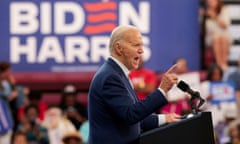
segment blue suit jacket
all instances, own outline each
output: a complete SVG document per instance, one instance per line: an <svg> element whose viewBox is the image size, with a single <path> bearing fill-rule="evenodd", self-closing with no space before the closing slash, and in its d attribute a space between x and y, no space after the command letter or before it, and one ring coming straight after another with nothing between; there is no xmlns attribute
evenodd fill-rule
<svg viewBox="0 0 240 144"><path fill-rule="evenodd" d="M89 144L126 144L131 143L135 140L139 138L141 130L146 130L158 127L158 119L157 115L151 114L156 110L167 103L167 101L161 92L157 90L151 94L144 100L140 102L137 97L128 80L121 68L111 59L109 58L102 66L95 75L93 79L90 87L88 105L90 127Z"/></svg>

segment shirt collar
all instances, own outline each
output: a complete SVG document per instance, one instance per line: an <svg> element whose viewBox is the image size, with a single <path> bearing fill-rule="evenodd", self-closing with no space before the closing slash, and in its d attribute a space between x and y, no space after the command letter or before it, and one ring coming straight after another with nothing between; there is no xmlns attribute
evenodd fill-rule
<svg viewBox="0 0 240 144"><path fill-rule="evenodd" d="M129 74L130 72L127 67L118 60L112 56L110 56L111 59L119 65L119 66L123 71L126 77L129 77Z"/></svg>

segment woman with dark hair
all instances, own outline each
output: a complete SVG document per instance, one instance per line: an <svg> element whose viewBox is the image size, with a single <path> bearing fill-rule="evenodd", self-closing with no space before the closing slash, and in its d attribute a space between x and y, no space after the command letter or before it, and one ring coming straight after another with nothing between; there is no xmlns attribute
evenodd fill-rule
<svg viewBox="0 0 240 144"><path fill-rule="evenodd" d="M227 61L229 50L230 41L230 36L228 30L229 25L230 23L230 19L228 15L227 9L224 7L223 3L219 0L206 0L206 8L204 12L203 12L206 17L206 27L205 44L208 48L209 47L213 48L213 52L215 57L216 62L224 71L227 67Z"/></svg>
<svg viewBox="0 0 240 144"><path fill-rule="evenodd" d="M211 65L208 69L207 76L207 80L211 81L215 81L215 82L223 80L222 79L223 75L223 71L219 65L215 64Z"/></svg>
<svg viewBox="0 0 240 144"><path fill-rule="evenodd" d="M223 71L220 66L216 64L212 64L212 65L208 67L207 72L207 74L206 81L203 81L201 84L201 96L202 96L207 100L205 104L203 105L202 110L208 110L212 109L212 105L210 101L211 101L213 97L210 91L211 83L214 82L221 82L222 80L223 75ZM214 123L216 122L213 123L215 124L218 122ZM213 119L214 121L214 118Z"/></svg>

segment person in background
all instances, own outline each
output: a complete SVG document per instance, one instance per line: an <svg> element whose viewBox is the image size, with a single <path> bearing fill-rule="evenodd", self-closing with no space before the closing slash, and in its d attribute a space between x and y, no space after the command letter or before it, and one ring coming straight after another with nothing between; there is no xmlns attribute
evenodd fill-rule
<svg viewBox="0 0 240 144"><path fill-rule="evenodd" d="M0 62L0 68L1 78L0 78L2 82L2 87L4 92L5 98L6 96L10 106L10 108L12 112L12 115L14 123L14 130L15 130L18 123L17 118L17 111L20 106L21 108L22 103L26 96L27 95L29 94L29 88L23 86L17 85L16 81L12 73L11 67L10 63L6 62L7 61L4 61Z"/></svg>
<svg viewBox="0 0 240 144"><path fill-rule="evenodd" d="M21 120L24 115L25 107L29 105L33 105L37 106L38 110L38 119L41 121L45 120L44 119L44 115L48 108L48 105L44 102L42 100L42 93L40 91L36 90L31 90L29 94L26 98L25 100L25 104L21 106L18 110L18 120L20 120L21 122Z"/></svg>
<svg viewBox="0 0 240 144"><path fill-rule="evenodd" d="M62 112L60 108L56 107L52 106L54 107L50 107L45 113L45 119L42 124L42 125L48 129L48 134L50 142L50 144L63 144L62 139L65 134L72 131L76 131L76 130L73 124L67 119L63 117Z"/></svg>
<svg viewBox="0 0 240 144"><path fill-rule="evenodd" d="M5 62L0 62L0 114L0 123L1 127L0 132L0 143L6 144L10 144L11 140L11 136L14 129L14 124L16 124L14 121L13 115L13 111L16 110L14 104L13 110L11 107L11 103L12 105L15 101L18 95L17 91L13 90L11 84L9 83L10 67L9 63Z"/></svg>
<svg viewBox="0 0 240 144"><path fill-rule="evenodd" d="M211 88L211 83L219 83L224 82L222 79L223 75L223 71L221 67L220 66L216 64L212 64L208 69L207 74L207 79L201 83L201 96L206 100L201 110L204 111L210 111L212 114L212 118L214 129L220 143L225 143L230 141L230 140L229 136L224 133L224 130L227 126L232 120L236 119L237 115L237 111L235 102L221 102L217 104L212 104L211 101L213 99L213 95L211 93L210 86Z"/></svg>
<svg viewBox="0 0 240 144"><path fill-rule="evenodd" d="M85 107L80 103L78 102L76 96L77 98L77 90L75 86L70 84L68 85L66 85L63 90L61 104L60 102L60 107L63 112L63 114L67 116L67 117L74 125L77 130L78 130L83 122L86 121L87 117L87 111Z"/></svg>
<svg viewBox="0 0 240 144"><path fill-rule="evenodd" d="M220 0L205 0L205 3L206 7L201 12L202 15L205 15L206 19L205 24L205 43L206 47L210 47L213 48L213 51L216 62L223 70L226 70L228 66L227 63L229 51L229 47L231 42L231 39L229 33L229 28L230 20L227 9Z"/></svg>
<svg viewBox="0 0 240 144"><path fill-rule="evenodd" d="M64 135L62 139L63 143L66 144L84 144L82 142L82 138L80 134L76 131L71 131L73 132L69 132Z"/></svg>
<svg viewBox="0 0 240 144"><path fill-rule="evenodd" d="M236 107L233 107L233 105L226 105L226 106L223 111L223 113L224 121L221 122L214 128L217 135L218 135L219 139L219 143L222 144L239 144L239 141L235 141L236 139L234 138L237 138L239 140L240 136L239 138L239 131L237 137L233 136L229 133L228 134L229 128L233 126L231 125L237 121L239 121L239 120L235 118L237 118L237 114Z"/></svg>
<svg viewBox="0 0 240 144"><path fill-rule="evenodd" d="M12 140L12 144L28 144L26 136L26 134L22 132L15 132L13 135Z"/></svg>
<svg viewBox="0 0 240 144"><path fill-rule="evenodd" d="M168 95L168 99L169 103L167 105L160 109L160 112L165 114L168 113L186 114L188 114L190 111L190 106L188 102L189 98L188 94L184 93L176 87L174 87L166 94ZM187 61L185 58L181 57L179 58L177 58L174 63L178 65L177 66L175 70L176 76L177 74L180 80L185 79L183 80L188 83L190 82L185 80L188 80L192 78L193 77L189 77L188 79L188 74Z"/></svg>
<svg viewBox="0 0 240 144"><path fill-rule="evenodd" d="M211 106L209 105L211 105L209 101L211 100L213 96L210 93L210 83L213 82L221 82L222 80L223 75L223 71L221 67L217 64L212 64L212 65L208 67L207 72L206 80L201 83L201 96L206 100L202 108L202 110L208 110Z"/></svg>
<svg viewBox="0 0 240 144"><path fill-rule="evenodd" d="M236 70L229 74L228 78L226 79L229 81L230 81L234 82L235 86L236 94L237 104L238 112L238 116L240 119L240 58L239 56L238 62L238 66Z"/></svg>
<svg viewBox="0 0 240 144"><path fill-rule="evenodd" d="M146 68L145 69L143 63L144 65L143 57L140 58L140 63L139 68L130 72L129 76L133 84L135 90L140 101L146 98L146 96L153 92L157 87L158 82L156 74L151 70Z"/></svg>
<svg viewBox="0 0 240 144"><path fill-rule="evenodd" d="M240 119L237 119L233 121L225 128L225 133L229 135L231 139L231 143L228 144L240 144Z"/></svg>
<svg viewBox="0 0 240 144"><path fill-rule="evenodd" d="M89 121L87 120L83 123L82 124L79 130L80 135L81 133L83 143L86 144L88 144L89 132Z"/></svg>
<svg viewBox="0 0 240 144"><path fill-rule="evenodd" d="M24 115L24 116L20 124L18 125L17 132L22 132L26 134L27 140L29 144L49 144L48 132L46 128L41 125L39 119L38 121L39 110L38 112L38 107L35 105L29 105L25 108Z"/></svg>
<svg viewBox="0 0 240 144"><path fill-rule="evenodd" d="M208 67L207 71L207 75L206 80L201 83L201 96L206 100L204 104L201 108L202 111L211 111L212 113L213 126L215 127L218 123L224 120L223 113L218 105L212 105L210 101L211 101L213 97L210 91L211 82L222 82L223 72L222 68L217 64L212 64L212 65Z"/></svg>

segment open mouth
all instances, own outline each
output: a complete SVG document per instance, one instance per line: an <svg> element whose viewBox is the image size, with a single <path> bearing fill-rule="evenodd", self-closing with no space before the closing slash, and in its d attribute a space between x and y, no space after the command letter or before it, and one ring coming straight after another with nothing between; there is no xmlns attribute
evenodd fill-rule
<svg viewBox="0 0 240 144"><path fill-rule="evenodd" d="M134 60L137 61L139 60L139 57L135 57Z"/></svg>

